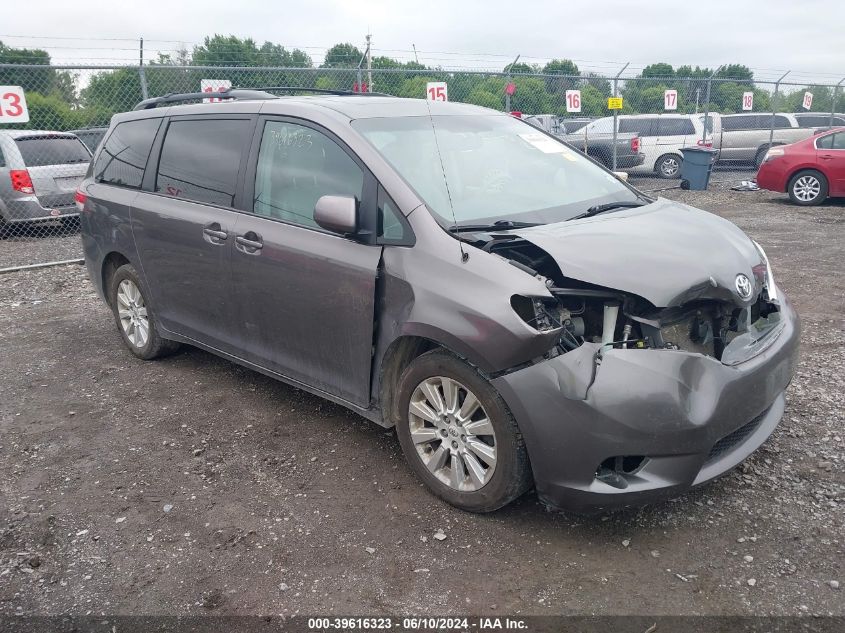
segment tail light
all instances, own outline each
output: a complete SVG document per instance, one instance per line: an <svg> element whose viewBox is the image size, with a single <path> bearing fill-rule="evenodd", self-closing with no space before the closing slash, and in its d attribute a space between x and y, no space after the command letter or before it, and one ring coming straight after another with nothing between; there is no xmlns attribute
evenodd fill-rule
<svg viewBox="0 0 845 633"><path fill-rule="evenodd" d="M517 118L521 118L523 117L523 113L520 111L512 111L509 113L513 116Z"/></svg>
<svg viewBox="0 0 845 633"><path fill-rule="evenodd" d="M696 144L700 147L712 148L713 142L712 144L712 140L707 140L699 139Z"/></svg>
<svg viewBox="0 0 845 633"><path fill-rule="evenodd" d="M630 146L632 152L634 153L638 153L640 148L640 139L639 137L635 137L631 139Z"/></svg>
<svg viewBox="0 0 845 633"><path fill-rule="evenodd" d="M84 211L84 206L87 200L87 195L80 190L82 189L78 189L75 193L74 199L77 210L80 214Z"/></svg>
<svg viewBox="0 0 845 633"><path fill-rule="evenodd" d="M10 170L11 183L13 190L26 194L34 194L34 187L30 176L27 170Z"/></svg>

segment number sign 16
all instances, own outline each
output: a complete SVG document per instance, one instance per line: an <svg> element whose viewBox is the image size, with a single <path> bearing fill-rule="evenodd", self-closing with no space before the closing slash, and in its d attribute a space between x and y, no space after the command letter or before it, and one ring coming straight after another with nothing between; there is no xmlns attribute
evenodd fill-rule
<svg viewBox="0 0 845 633"><path fill-rule="evenodd" d="M428 82L426 88L426 99L433 101L448 101L447 86L447 82Z"/></svg>
<svg viewBox="0 0 845 633"><path fill-rule="evenodd" d="M576 112L581 112L581 90L567 90L565 95L566 101L566 111L570 113Z"/></svg>
<svg viewBox="0 0 845 633"><path fill-rule="evenodd" d="M26 123L30 120L24 92L21 86L0 86L0 123Z"/></svg>
<svg viewBox="0 0 845 633"><path fill-rule="evenodd" d="M750 91L743 93L742 102L742 111L752 111L753 107L754 93Z"/></svg>
<svg viewBox="0 0 845 633"><path fill-rule="evenodd" d="M664 93L664 110L677 110L678 105L677 96L677 90L671 89L667 89Z"/></svg>

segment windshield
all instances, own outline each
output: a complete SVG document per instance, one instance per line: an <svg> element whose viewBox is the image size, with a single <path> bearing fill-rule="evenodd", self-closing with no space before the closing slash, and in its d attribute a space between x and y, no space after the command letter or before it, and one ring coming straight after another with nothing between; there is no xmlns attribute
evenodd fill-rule
<svg viewBox="0 0 845 633"><path fill-rule="evenodd" d="M635 192L575 150L519 120L509 116L491 115L487 116L454 116L375 118L356 120L352 124L382 155L412 187L444 224L478 224L504 220L538 223L559 222L582 213L593 205L621 201L635 201L639 199Z"/></svg>

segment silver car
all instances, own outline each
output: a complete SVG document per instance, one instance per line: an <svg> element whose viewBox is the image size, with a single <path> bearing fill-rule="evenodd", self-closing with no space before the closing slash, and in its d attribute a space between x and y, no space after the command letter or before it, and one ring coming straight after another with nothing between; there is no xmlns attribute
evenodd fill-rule
<svg viewBox="0 0 845 633"><path fill-rule="evenodd" d="M74 195L84 176L91 158L91 152L75 135L61 132L32 130L0 130L0 224L11 224L60 219L79 216L74 201Z"/></svg>

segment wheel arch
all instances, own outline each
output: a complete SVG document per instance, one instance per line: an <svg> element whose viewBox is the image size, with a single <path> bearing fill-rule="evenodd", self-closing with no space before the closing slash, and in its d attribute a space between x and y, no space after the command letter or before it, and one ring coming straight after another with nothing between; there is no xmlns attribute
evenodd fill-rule
<svg viewBox="0 0 845 633"><path fill-rule="evenodd" d="M132 262L123 254L117 251L112 251L105 256L101 266L100 279L103 291L103 295L108 305L111 306L111 300L109 294L109 289L112 278L117 270L122 266Z"/></svg>

